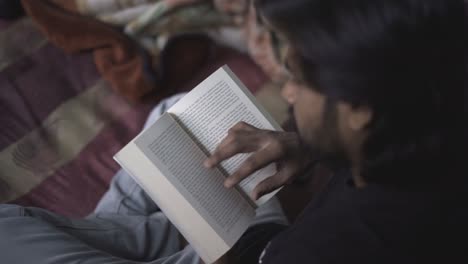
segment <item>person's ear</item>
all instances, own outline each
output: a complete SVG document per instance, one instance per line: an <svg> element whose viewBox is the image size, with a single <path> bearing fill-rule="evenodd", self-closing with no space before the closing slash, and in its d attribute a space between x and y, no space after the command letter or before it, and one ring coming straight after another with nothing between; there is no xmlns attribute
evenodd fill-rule
<svg viewBox="0 0 468 264"><path fill-rule="evenodd" d="M348 117L348 126L354 131L361 131L365 129L367 125L371 122L373 115L372 111L369 107L361 106L359 107L352 107L350 110Z"/></svg>

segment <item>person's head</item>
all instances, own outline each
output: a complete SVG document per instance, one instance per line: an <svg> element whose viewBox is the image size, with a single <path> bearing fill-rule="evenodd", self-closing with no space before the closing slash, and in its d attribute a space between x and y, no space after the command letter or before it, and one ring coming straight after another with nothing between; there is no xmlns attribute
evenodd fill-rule
<svg viewBox="0 0 468 264"><path fill-rule="evenodd" d="M465 49L465 9L463 0L257 0L256 5L260 13L277 33L284 36L290 46L287 61L292 77L285 87L289 103L293 106L296 122L301 136L306 143L327 153L344 157L350 162L360 167L361 174L367 182L376 182L400 185L427 179L435 179L462 158L458 153L465 144L464 124L466 120L465 99L466 54Z"/></svg>

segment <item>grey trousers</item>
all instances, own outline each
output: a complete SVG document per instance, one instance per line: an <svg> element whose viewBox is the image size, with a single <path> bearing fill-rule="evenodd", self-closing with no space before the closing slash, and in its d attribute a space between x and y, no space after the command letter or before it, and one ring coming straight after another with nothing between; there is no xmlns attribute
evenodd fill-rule
<svg viewBox="0 0 468 264"><path fill-rule="evenodd" d="M37 208L29 208L6 204L0 205L0 263L11 264L33 263L37 264L50 263L64 264L81 263L91 264L100 263L113 263L190 264L201 263L200 259L190 245L181 250L180 246L179 233L157 206L133 180L128 174L121 170L114 176L109 189L103 197L92 214L83 219L71 219ZM288 224L279 203L275 198L257 209L257 215L252 225L264 223L273 223ZM163 101L153 110L148 119L146 126L154 122L162 113L179 99L183 95L177 95Z"/></svg>

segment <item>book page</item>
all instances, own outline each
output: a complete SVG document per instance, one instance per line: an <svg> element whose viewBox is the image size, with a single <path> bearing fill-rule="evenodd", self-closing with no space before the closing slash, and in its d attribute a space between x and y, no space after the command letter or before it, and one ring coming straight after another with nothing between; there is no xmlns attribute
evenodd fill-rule
<svg viewBox="0 0 468 264"><path fill-rule="evenodd" d="M254 97L236 76L225 66L214 73L190 92L168 111L174 115L178 121L207 152L212 153L226 135L228 130L238 122L243 121L258 128L273 130L281 130L280 126L273 119L256 101ZM245 178L239 185L246 194L250 196L257 184L277 172L274 163ZM234 173L237 169L250 154L239 154L221 163L221 168L229 175ZM274 195L277 191L261 197L255 204L259 205L265 202Z"/></svg>
<svg viewBox="0 0 468 264"><path fill-rule="evenodd" d="M132 141L113 157L122 167L145 191L164 213L172 223L186 239L202 259L207 263L213 263L227 252L232 246L228 245L203 218L168 180L161 172Z"/></svg>
<svg viewBox="0 0 468 264"><path fill-rule="evenodd" d="M220 171L207 169L202 165L203 161L207 156L167 112L154 124L135 139L135 143L140 149L192 206L210 225L216 232L229 246L233 245L248 227L255 214L254 210L237 189L226 189L223 185L224 177Z"/></svg>

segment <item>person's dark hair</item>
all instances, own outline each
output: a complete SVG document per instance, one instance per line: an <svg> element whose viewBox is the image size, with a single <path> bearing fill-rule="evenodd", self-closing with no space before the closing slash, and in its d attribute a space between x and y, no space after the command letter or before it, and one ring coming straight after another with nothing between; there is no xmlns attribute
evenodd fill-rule
<svg viewBox="0 0 468 264"><path fill-rule="evenodd" d="M364 161L363 175L367 181L392 184L420 183L430 180L449 181L451 175L463 166L463 156L461 151L466 152L466 110L464 104L467 98L465 86L466 68L465 8L463 0L257 0L256 5L260 14L285 35L293 48L305 82L330 98L347 102L356 107L367 106L373 110L374 115L369 127L369 136L364 146Z"/></svg>

